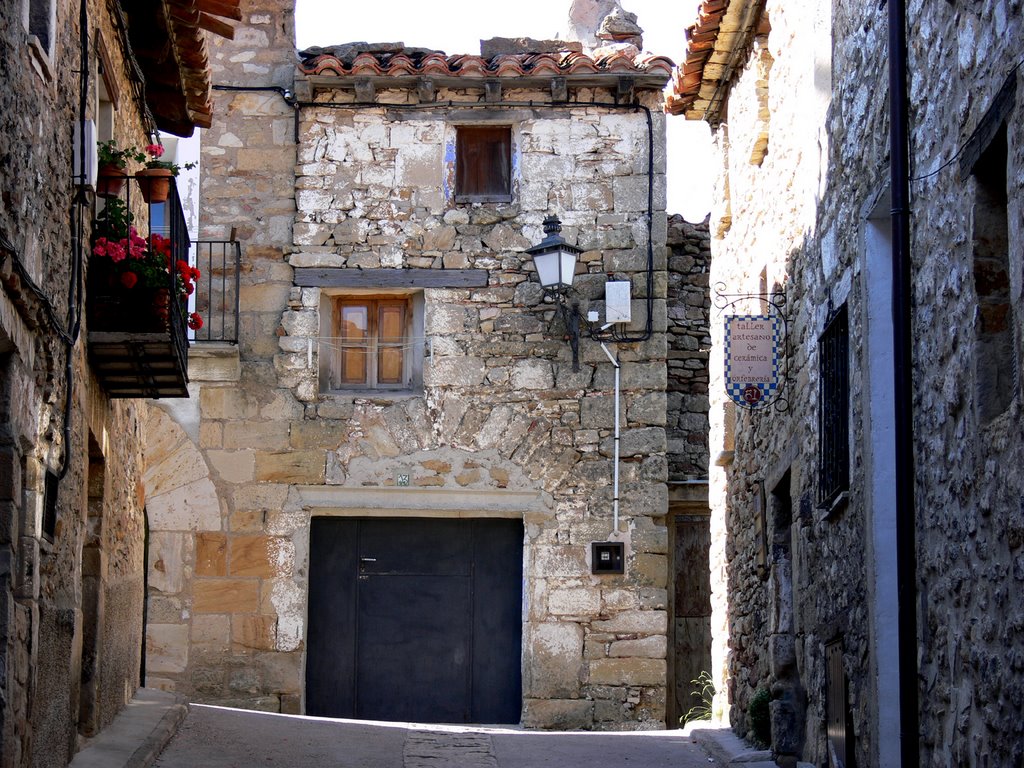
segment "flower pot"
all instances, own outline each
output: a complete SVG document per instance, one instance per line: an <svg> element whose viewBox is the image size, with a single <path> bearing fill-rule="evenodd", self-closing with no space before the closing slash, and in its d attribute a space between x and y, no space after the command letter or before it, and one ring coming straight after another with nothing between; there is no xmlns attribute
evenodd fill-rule
<svg viewBox="0 0 1024 768"><path fill-rule="evenodd" d="M99 166L96 184L96 194L101 197L107 198L118 197L122 191L127 175L126 171L121 167L107 163Z"/></svg>
<svg viewBox="0 0 1024 768"><path fill-rule="evenodd" d="M165 202L168 198L170 193L170 186L173 181L174 175L171 170L162 168L147 168L137 172L136 177L143 197L146 203L152 204Z"/></svg>

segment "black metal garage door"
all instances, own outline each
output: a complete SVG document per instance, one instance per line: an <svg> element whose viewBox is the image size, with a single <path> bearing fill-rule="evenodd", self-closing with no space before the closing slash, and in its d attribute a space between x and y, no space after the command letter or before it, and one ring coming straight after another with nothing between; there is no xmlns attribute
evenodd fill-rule
<svg viewBox="0 0 1024 768"><path fill-rule="evenodd" d="M311 528L306 683L306 712L311 715L395 721L462 723L518 723L521 700L521 599L523 527L521 521L500 519L336 518L313 518Z"/></svg>

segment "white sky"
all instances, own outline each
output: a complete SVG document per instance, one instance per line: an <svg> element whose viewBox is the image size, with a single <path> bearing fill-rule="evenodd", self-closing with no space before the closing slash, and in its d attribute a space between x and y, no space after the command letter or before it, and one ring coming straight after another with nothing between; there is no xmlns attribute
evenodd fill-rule
<svg viewBox="0 0 1024 768"><path fill-rule="evenodd" d="M570 0L518 0L511 4L482 3L478 0L449 0L443 3L424 0L390 0L385 3L352 3L333 0L296 0L296 42L300 49L315 45L326 46L356 41L377 42L404 42L407 46L440 49L449 54L479 54L479 40L494 37L532 37L538 39L564 38ZM708 127L705 123L685 120L680 116L668 116L668 213L682 213L690 221L702 221L709 208L711 174ZM644 49L678 62L684 47L684 28L694 20L696 3L665 0L622 0L623 9L638 15L638 23L644 30Z"/></svg>

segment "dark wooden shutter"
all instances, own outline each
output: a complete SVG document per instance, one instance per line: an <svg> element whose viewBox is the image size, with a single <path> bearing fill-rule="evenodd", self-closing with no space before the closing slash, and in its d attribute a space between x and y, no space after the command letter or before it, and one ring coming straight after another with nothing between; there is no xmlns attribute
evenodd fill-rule
<svg viewBox="0 0 1024 768"><path fill-rule="evenodd" d="M456 196L463 197L505 198L511 195L511 129L507 126L461 126L457 128L456 155Z"/></svg>

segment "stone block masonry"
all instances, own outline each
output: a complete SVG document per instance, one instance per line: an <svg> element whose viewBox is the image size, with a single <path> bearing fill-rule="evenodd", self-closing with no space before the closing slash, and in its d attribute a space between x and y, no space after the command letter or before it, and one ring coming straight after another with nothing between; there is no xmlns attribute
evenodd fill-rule
<svg viewBox="0 0 1024 768"><path fill-rule="evenodd" d="M418 106L423 89L377 81L367 106L365 85L319 78L296 111L275 93L221 92L226 107L204 137L204 228L212 234L233 226L243 242L242 317L237 381L196 380L187 412L150 409L150 426L165 437L148 455L154 489L148 489L153 543L163 570L151 566L153 683L203 701L282 711L302 710L307 646L311 517L325 515L365 517L515 517L523 520L522 653L522 723L539 728L658 729L665 725L667 631L667 329L669 325L663 135L658 89L638 88L638 102L652 110L651 131L642 110L590 106L508 107L478 101L473 85L438 84L433 104ZM613 369L596 341L581 341L579 372L574 372L560 317L535 281L526 249L543 238L542 219L551 212L561 217L565 239L584 248L577 280L585 305L603 313L603 282L610 277L633 282L634 322L624 333L637 338L651 316L649 338L608 345L622 363L620 529L612 531ZM405 346L416 372L405 391L331 388L326 370L338 344L330 313L337 296L395 296L394 275L436 272L436 286L409 286L412 335ZM500 202L462 202L453 196L456 125L484 123L510 126L512 194ZM275 40L243 61L239 40L214 48L215 69L226 84L293 87L290 5L253 2L253 26ZM626 543L625 575L592 576L589 543L612 537ZM551 102L550 89L504 81L503 97L514 104ZM379 286L345 289L345 275L380 276ZM607 91L579 88L578 101L609 102ZM463 271L484 276L467 285L442 280ZM331 274L335 284L310 282L310 274ZM648 296L647 248L655 263Z"/></svg>

